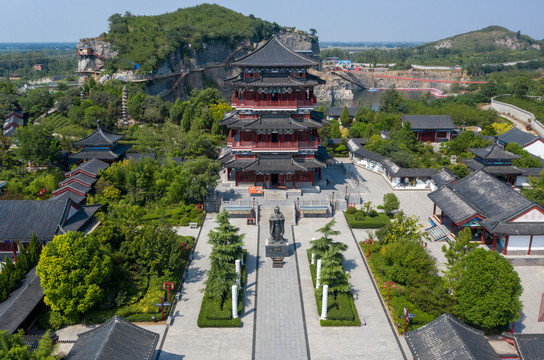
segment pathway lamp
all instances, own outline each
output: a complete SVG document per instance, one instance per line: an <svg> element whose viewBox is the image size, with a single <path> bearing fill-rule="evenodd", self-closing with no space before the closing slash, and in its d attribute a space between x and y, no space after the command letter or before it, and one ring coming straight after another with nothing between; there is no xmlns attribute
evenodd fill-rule
<svg viewBox="0 0 544 360"><path fill-rule="evenodd" d="M203 204L196 204L194 208L199 210L198 218L199 220L199 226L201 223L201 210L205 209Z"/></svg>
<svg viewBox="0 0 544 360"><path fill-rule="evenodd" d="M364 241L363 244L368 245L367 256L368 259L370 256L370 246L375 244L373 239L368 239Z"/></svg>
<svg viewBox="0 0 544 360"><path fill-rule="evenodd" d="M166 289L168 289L168 299L169 303L171 301L170 292L171 288L173 291L174 287L174 283L169 281L167 281L163 283L163 290Z"/></svg>
<svg viewBox="0 0 544 360"><path fill-rule="evenodd" d="M395 289L395 283L391 281L386 281L388 282L384 282L384 289L388 289L387 298L387 302L389 305L390 299L390 291L391 289Z"/></svg>

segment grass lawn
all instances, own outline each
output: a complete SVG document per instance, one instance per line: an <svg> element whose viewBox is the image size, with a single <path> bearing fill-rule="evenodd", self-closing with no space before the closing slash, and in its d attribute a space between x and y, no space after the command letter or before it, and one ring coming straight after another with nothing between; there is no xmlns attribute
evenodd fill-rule
<svg viewBox="0 0 544 360"><path fill-rule="evenodd" d="M360 229L375 229L380 228L386 225L390 222L390 218L386 214L379 213L375 216L364 216L364 213L360 210L354 211L351 214L349 210L344 213L350 227Z"/></svg>

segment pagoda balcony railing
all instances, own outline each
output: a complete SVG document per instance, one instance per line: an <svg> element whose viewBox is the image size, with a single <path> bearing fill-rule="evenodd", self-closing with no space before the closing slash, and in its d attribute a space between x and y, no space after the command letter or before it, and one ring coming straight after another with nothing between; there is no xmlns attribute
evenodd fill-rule
<svg viewBox="0 0 544 360"><path fill-rule="evenodd" d="M318 140L308 141L293 141L273 142L239 141L234 141L229 138L228 144L235 150L265 151L297 151L300 149L311 149L316 150L319 144Z"/></svg>
<svg viewBox="0 0 544 360"><path fill-rule="evenodd" d="M270 109L285 108L294 109L302 107L313 107L316 103L315 99L301 100L248 100L240 99L233 97L231 101L231 107L242 108L263 109L272 108Z"/></svg>

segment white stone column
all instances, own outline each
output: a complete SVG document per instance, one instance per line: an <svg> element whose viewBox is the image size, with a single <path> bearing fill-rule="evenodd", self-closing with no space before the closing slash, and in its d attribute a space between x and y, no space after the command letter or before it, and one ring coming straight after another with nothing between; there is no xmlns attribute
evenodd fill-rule
<svg viewBox="0 0 544 360"><path fill-rule="evenodd" d="M321 271L322 267L322 260L318 258L317 263L316 281L316 288L317 290L320 286Z"/></svg>
<svg viewBox="0 0 544 360"><path fill-rule="evenodd" d="M232 285L232 317L234 318L238 318L237 308L238 304L237 297L237 285Z"/></svg>
<svg viewBox="0 0 544 360"><path fill-rule="evenodd" d="M241 261L239 260L235 260L235 268L237 279L237 285L240 286L241 286L241 280L240 282L241 276Z"/></svg>
<svg viewBox="0 0 544 360"><path fill-rule="evenodd" d="M326 320L327 318L328 298L328 285L324 284L326 285L323 285L322 304L322 309L321 318L322 320Z"/></svg>
<svg viewBox="0 0 544 360"><path fill-rule="evenodd" d="M241 262L242 267L243 266L245 265L244 262L244 258L243 260L244 256L243 252L242 250L241 260L240 258ZM241 249L244 249L242 248L244 247L240 246Z"/></svg>
<svg viewBox="0 0 544 360"><path fill-rule="evenodd" d="M311 264L314 265L315 263L315 253L312 253L311 260Z"/></svg>

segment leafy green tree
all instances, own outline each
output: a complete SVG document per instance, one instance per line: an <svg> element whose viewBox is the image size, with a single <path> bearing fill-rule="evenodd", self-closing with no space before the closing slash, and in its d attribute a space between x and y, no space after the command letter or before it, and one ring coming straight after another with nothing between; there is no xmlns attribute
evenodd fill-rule
<svg viewBox="0 0 544 360"><path fill-rule="evenodd" d="M18 146L15 150L16 156L20 159L24 161L42 165L51 163L56 160L58 156L59 146L58 142L52 135L51 131L40 125L30 125L18 128L13 136L13 140Z"/></svg>
<svg viewBox="0 0 544 360"><path fill-rule="evenodd" d="M538 157L532 155L528 151L524 150L522 146L516 143L509 143L504 149L508 151L521 156L521 159L516 159L512 161L513 165L523 168L538 168L542 167L542 164Z"/></svg>
<svg viewBox="0 0 544 360"><path fill-rule="evenodd" d="M26 92L26 96L20 99L21 103L23 106L26 112L30 113L30 116L34 118L44 113L52 107L54 103L54 98L47 88L36 88L38 89L33 89Z"/></svg>
<svg viewBox="0 0 544 360"><path fill-rule="evenodd" d="M451 290L452 289L454 294L458 286L460 277L463 272L462 262L467 255L477 247L477 243L471 242L472 238L472 234L470 228L464 228L459 234L455 242L449 244L448 248L443 244L442 250L445 254L447 261L447 266L448 268L445 274L445 278L448 282Z"/></svg>
<svg viewBox="0 0 544 360"><path fill-rule="evenodd" d="M408 111L408 108L400 93L396 90L394 86L385 91L381 98L380 103L380 110L387 113L403 113Z"/></svg>
<svg viewBox="0 0 544 360"><path fill-rule="evenodd" d="M331 120L329 137L332 138L341 138L342 136L341 132L340 131L340 127L339 122L335 120Z"/></svg>
<svg viewBox="0 0 544 360"><path fill-rule="evenodd" d="M44 290L44 302L55 313L61 316L63 321L68 324L78 323L80 316L103 299L104 292L103 287L108 281L112 271L112 261L109 255L110 251L109 247L92 236L85 237L83 233L75 232L69 232L63 235L58 235L43 249L37 268L37 272L41 279L41 285Z"/></svg>
<svg viewBox="0 0 544 360"><path fill-rule="evenodd" d="M343 256L338 247L331 247L323 254L322 258L321 283L329 285L329 291L331 291L335 300L337 309L339 306L337 298L339 293L346 293L350 291L350 286L347 275L345 273L342 264ZM322 287L316 291L322 292Z"/></svg>
<svg viewBox="0 0 544 360"><path fill-rule="evenodd" d="M520 75L516 80L513 87L513 91L516 96L521 97L522 97L528 94L530 90L533 85L533 81L526 75Z"/></svg>
<svg viewBox="0 0 544 360"><path fill-rule="evenodd" d="M383 203L382 208L385 214L390 214L399 209L400 203L400 202L397 196L393 193L385 193L383 197Z"/></svg>
<svg viewBox="0 0 544 360"><path fill-rule="evenodd" d="M464 257L460 264L463 269L456 295L460 317L468 324L486 329L502 327L519 318L518 314L522 309L522 304L519 298L523 290L519 277L508 260L496 252L478 248Z"/></svg>
<svg viewBox="0 0 544 360"><path fill-rule="evenodd" d="M101 122L102 126L111 127L112 122L108 121L108 115L107 110L103 107L99 105L93 105L84 110L84 122L85 126L90 128L96 125L98 119Z"/></svg>
<svg viewBox="0 0 544 360"><path fill-rule="evenodd" d="M332 220L316 231L322 234L320 238L310 241L310 251L315 254L316 258L321 258L330 250L332 251L331 254L338 254L335 256L340 256L339 260L341 261L343 257L340 252L347 250L347 245L343 243L335 240L331 237L340 235L340 231L336 230L332 230L336 222L334 218Z"/></svg>
<svg viewBox="0 0 544 360"><path fill-rule="evenodd" d="M414 216L406 216L403 211L399 211L390 223L375 232L381 244L387 244L399 241L408 241L419 242L425 239L427 235L423 230L418 217Z"/></svg>
<svg viewBox="0 0 544 360"><path fill-rule="evenodd" d="M538 203L544 206L544 177L542 173L537 177L529 177L528 181L531 186L527 188L522 189L522 194L530 200Z"/></svg>
<svg viewBox="0 0 544 360"><path fill-rule="evenodd" d="M448 165L448 169L461 179L469 175L471 173L470 172L468 168L465 164L461 163L457 163L457 164Z"/></svg>
<svg viewBox="0 0 544 360"><path fill-rule="evenodd" d="M210 255L211 265L206 282L206 295L219 301L223 304L229 294L231 286L236 283L236 275L234 261L243 257L242 247L244 235L238 233L239 229L230 224L228 213L224 209L217 217L218 226L209 233L209 242L213 247Z"/></svg>
<svg viewBox="0 0 544 360"><path fill-rule="evenodd" d="M340 118L340 122L343 127L347 127L350 123L350 115L347 106L344 106Z"/></svg>

